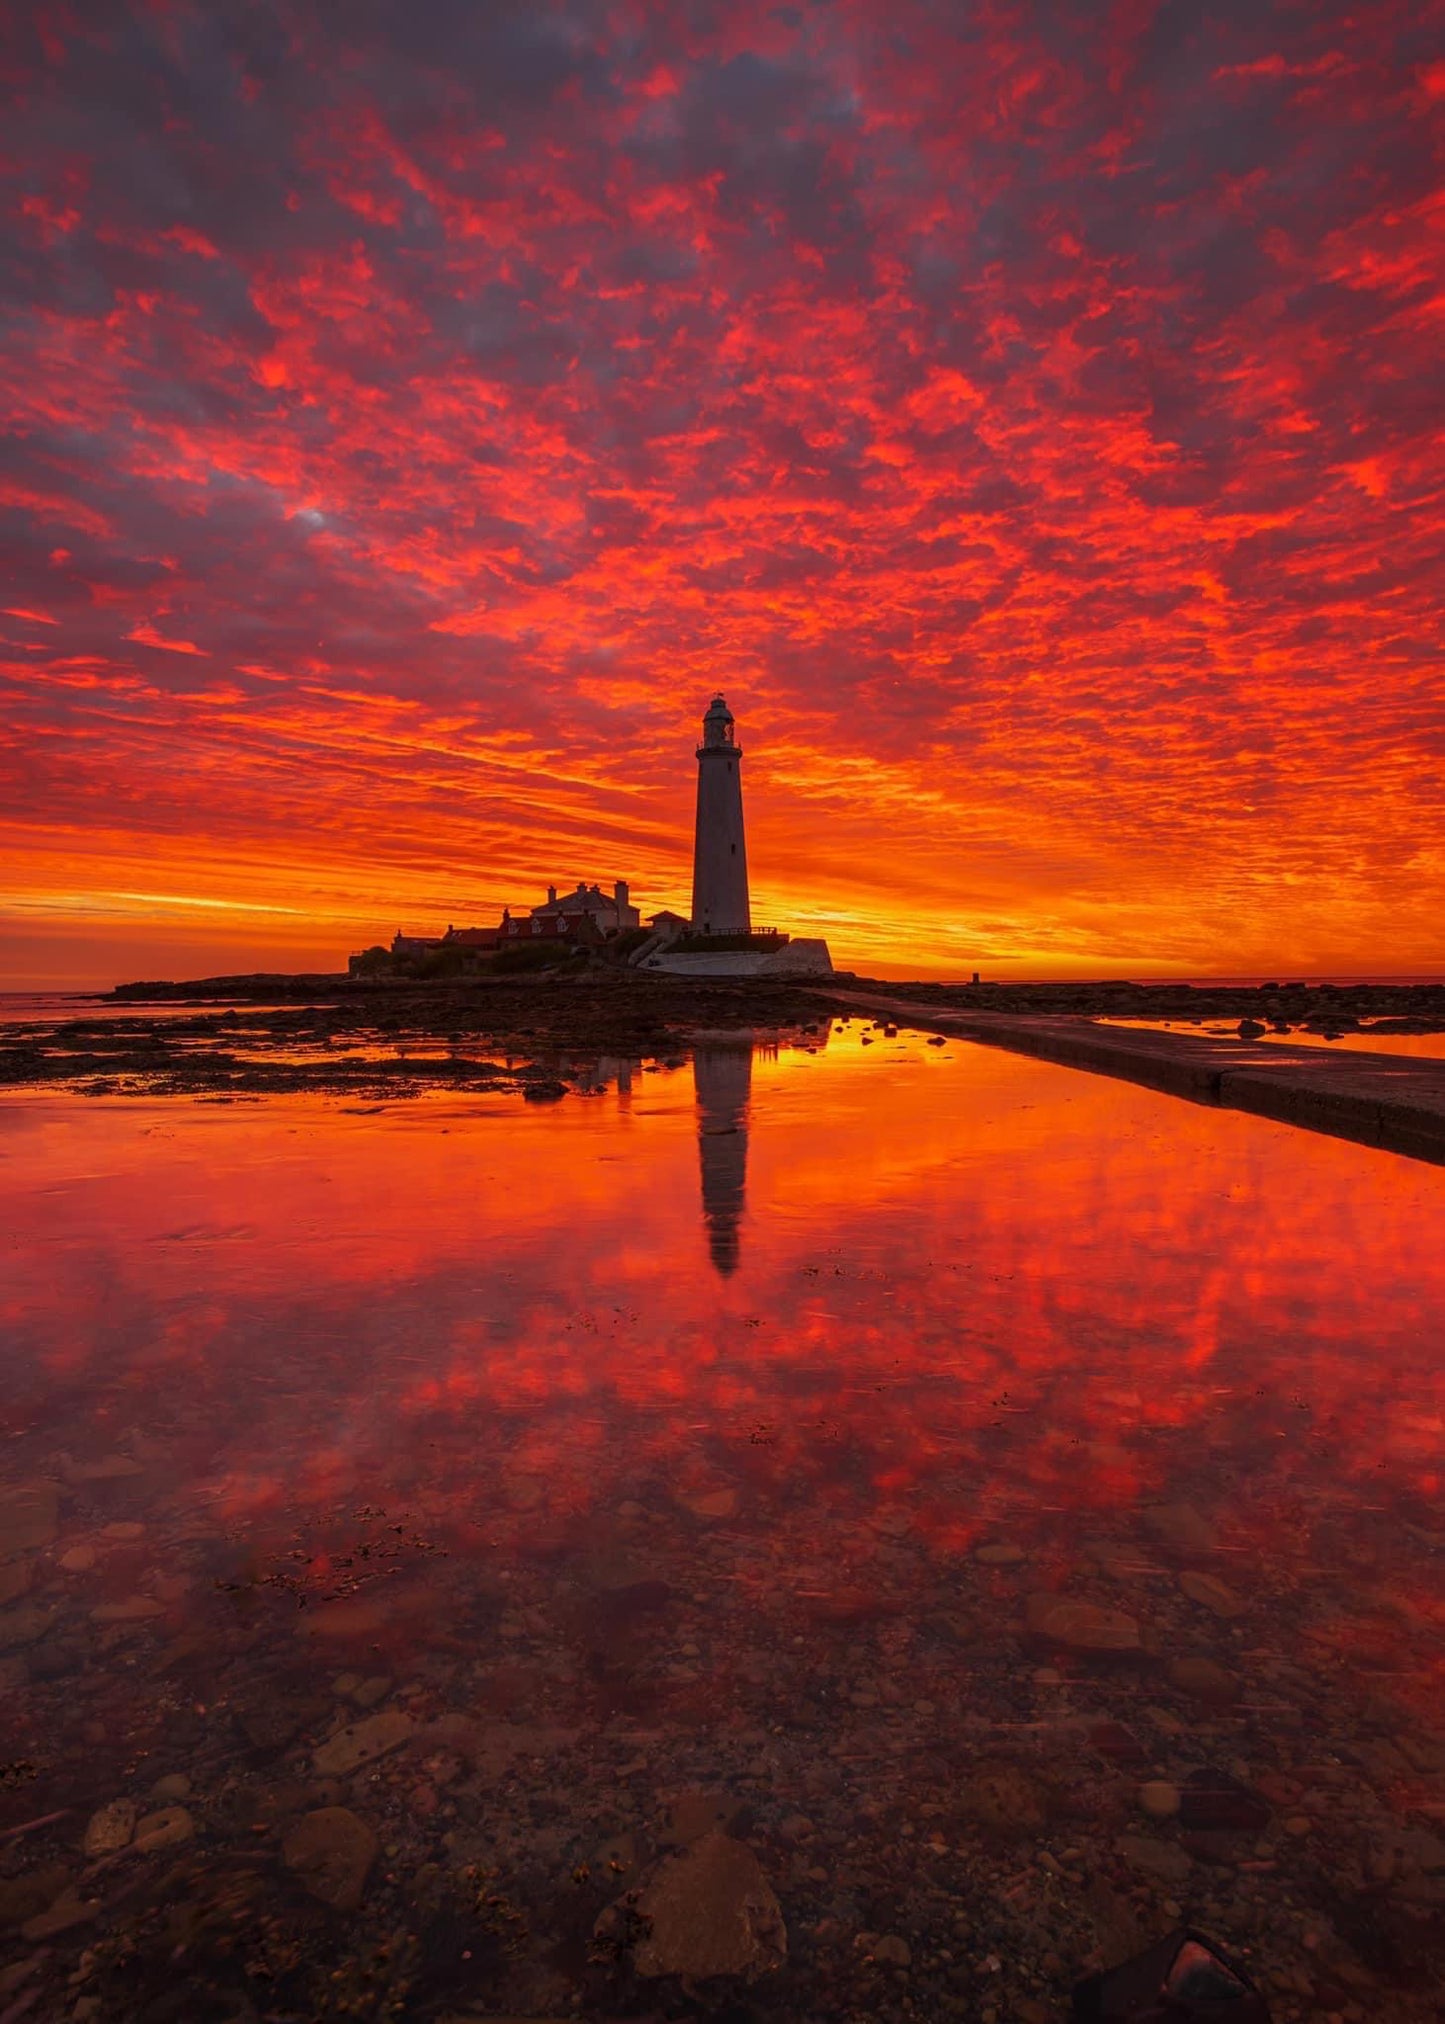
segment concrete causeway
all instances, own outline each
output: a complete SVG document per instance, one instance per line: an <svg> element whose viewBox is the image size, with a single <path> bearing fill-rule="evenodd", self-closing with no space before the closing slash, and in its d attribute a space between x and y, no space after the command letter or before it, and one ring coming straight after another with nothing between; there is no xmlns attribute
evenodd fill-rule
<svg viewBox="0 0 1445 2024"><path fill-rule="evenodd" d="M1083 1015L1041 1015L975 1012L918 1003L879 992L838 990L826 993L831 1002L917 1029L941 1033L1124 1079L1201 1103L1231 1108L1445 1165L1445 1061L1267 1042L1208 1038L1191 1033L1103 1025Z"/></svg>

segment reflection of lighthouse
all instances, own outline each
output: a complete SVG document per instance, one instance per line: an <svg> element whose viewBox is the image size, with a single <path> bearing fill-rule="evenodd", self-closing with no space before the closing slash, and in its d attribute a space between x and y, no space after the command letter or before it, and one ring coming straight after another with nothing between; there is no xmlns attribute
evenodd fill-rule
<svg viewBox="0 0 1445 2024"><path fill-rule="evenodd" d="M739 1225L745 1201L747 1149L747 1118L751 1081L751 1043L701 1046L694 1053L703 1209L712 1261L719 1274L730 1276L739 1263Z"/></svg>

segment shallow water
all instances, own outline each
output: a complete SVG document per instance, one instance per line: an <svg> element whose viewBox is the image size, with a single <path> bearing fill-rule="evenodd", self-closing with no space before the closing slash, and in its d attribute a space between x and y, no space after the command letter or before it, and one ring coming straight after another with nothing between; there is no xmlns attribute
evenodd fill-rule
<svg viewBox="0 0 1445 2024"><path fill-rule="evenodd" d="M0 1888L42 1872L84 1915L9 1935L42 2015L70 2016L82 1950L98 2016L159 2016L179 1983L202 2016L691 2015L678 1982L640 1980L596 1919L667 1850L716 1820L754 1850L787 1922L788 1964L736 1989L733 2016L1054 2016L1074 1975L1192 1916L1241 1953L1270 1989L1276 2016L1430 2016L1445 1857L1442 1461L1445 1173L1415 1162L990 1050L908 1036L863 1046L857 1026L783 1050L712 1044L682 1071L600 1062L595 1094L540 1108L506 1096L350 1106L311 1097L224 1104L12 1097L0 1107L4 1481L12 1495L0 1666L9 1735L0 1829L65 1812L0 1848ZM378 1839L359 1910L318 1904L292 1838L304 1816L340 1805ZM84 1856L80 1840L97 1807L184 1808L170 1849ZM1052 1592L1097 1606L1081 1626L1042 1599ZM332 1732L363 1721L362 1762Z"/></svg>
<svg viewBox="0 0 1445 2024"><path fill-rule="evenodd" d="M1376 1033L1368 1027L1358 1031L1341 1033L1332 1038L1300 1026L1279 1034L1271 1029L1254 1037L1257 1041L1328 1048L1338 1052L1386 1053L1427 1060L1445 1059L1445 1032L1422 1034ZM1174 1020L1107 1018L1097 1023L1149 1031L1173 1031L1216 1040L1239 1042L1238 1020Z"/></svg>

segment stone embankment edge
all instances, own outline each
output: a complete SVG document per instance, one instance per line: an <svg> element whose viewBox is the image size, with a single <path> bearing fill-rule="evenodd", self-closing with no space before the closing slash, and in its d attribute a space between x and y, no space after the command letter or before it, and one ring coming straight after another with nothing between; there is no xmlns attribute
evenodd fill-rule
<svg viewBox="0 0 1445 2024"><path fill-rule="evenodd" d="M1230 1108L1438 1164L1445 1164L1445 1064L1402 1056L1341 1054L1269 1044L1268 1050L1240 1045L1241 1058L1229 1059L1232 1043L1178 1033L1104 1028L1082 1015L987 1014L924 1006L883 994L831 991L825 994L834 1006L887 1018L899 1025L939 1033L1126 1080L1202 1104Z"/></svg>

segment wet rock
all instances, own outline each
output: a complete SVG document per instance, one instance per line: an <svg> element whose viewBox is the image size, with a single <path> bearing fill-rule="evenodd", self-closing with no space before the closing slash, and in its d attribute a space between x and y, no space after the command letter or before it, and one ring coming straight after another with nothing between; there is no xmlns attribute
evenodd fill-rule
<svg viewBox="0 0 1445 2024"><path fill-rule="evenodd" d="M1222 1829L1258 1833L1269 1824L1272 1809L1264 1795L1224 1771L1205 1768L1193 1771L1185 1781L1180 1796L1180 1824L1187 1829L1214 1830Z"/></svg>
<svg viewBox="0 0 1445 2024"><path fill-rule="evenodd" d="M1178 1787L1167 1781L1157 1780L1148 1782L1141 1786L1139 1793L1139 1803L1142 1811L1150 1817L1161 1820L1171 1818L1181 1811L1182 1798Z"/></svg>
<svg viewBox="0 0 1445 2024"><path fill-rule="evenodd" d="M875 1940L870 1951L874 1960L884 1964L906 1969L911 1965L912 1957L910 1945L900 1936L886 1933Z"/></svg>
<svg viewBox="0 0 1445 2024"><path fill-rule="evenodd" d="M88 1858L95 1859L113 1854L129 1846L134 1833L138 1811L133 1801L118 1799L95 1811L86 1828L83 1843L84 1852Z"/></svg>
<svg viewBox="0 0 1445 2024"><path fill-rule="evenodd" d="M597 1938L614 1946L629 1946L634 1969L643 1977L678 1975L701 1981L714 1976L734 1976L750 1982L784 1964L788 1944L780 1906L753 1852L747 1845L721 1833L709 1833L678 1853L665 1859L634 1904L625 1898L604 1913L597 1926Z"/></svg>
<svg viewBox="0 0 1445 2024"><path fill-rule="evenodd" d="M997 1541L978 1547L974 1557L983 1566L1006 1567L1018 1565L1027 1558L1024 1549L1016 1544L1005 1541Z"/></svg>
<svg viewBox="0 0 1445 2024"><path fill-rule="evenodd" d="M0 1561L6 1561L48 1545L55 1537L58 1517L58 1490L54 1483L42 1480L0 1491Z"/></svg>
<svg viewBox="0 0 1445 2024"><path fill-rule="evenodd" d="M352 1689L350 1698L359 1706L365 1708L374 1708L392 1692L393 1683L389 1676L372 1676L361 1681Z"/></svg>
<svg viewBox="0 0 1445 2024"><path fill-rule="evenodd" d="M372 1863L379 1852L379 1839L368 1825L348 1809L334 1805L307 1814L288 1834L282 1847L282 1860L312 1896L339 1911L353 1911L359 1906Z"/></svg>
<svg viewBox="0 0 1445 2024"><path fill-rule="evenodd" d="M136 1825L132 1847L139 1854L150 1854L178 1846L192 1839L195 1830L191 1814L183 1806L169 1806L142 1818Z"/></svg>
<svg viewBox="0 0 1445 2024"><path fill-rule="evenodd" d="M1031 1636L1083 1654L1122 1655L1138 1653L1141 1649L1138 1621L1122 1612L1080 1599L1047 1592L1031 1595L1026 1602L1026 1626Z"/></svg>
<svg viewBox="0 0 1445 2024"><path fill-rule="evenodd" d="M387 1711L343 1728L315 1750L313 1764L320 1776L348 1776L365 1764L374 1761L398 1748L410 1738L416 1726L411 1717L402 1711Z"/></svg>
<svg viewBox="0 0 1445 2024"><path fill-rule="evenodd" d="M69 1549L59 1558L58 1566L67 1573L82 1573L91 1571L96 1563L97 1555L94 1546L80 1544Z"/></svg>
<svg viewBox="0 0 1445 2024"><path fill-rule="evenodd" d="M150 1788L150 1797L168 1802L181 1802L191 1794L192 1780L185 1773L171 1773L158 1778Z"/></svg>
<svg viewBox="0 0 1445 2024"><path fill-rule="evenodd" d="M1190 1599L1225 1619L1232 1619L1244 1613L1247 1605L1227 1584L1211 1573L1190 1569L1179 1576L1180 1590Z"/></svg>
<svg viewBox="0 0 1445 2024"><path fill-rule="evenodd" d="M1116 1845L1121 1855L1135 1869L1171 1884L1182 1883L1188 1879L1191 1869L1191 1861L1186 1851L1175 1843L1162 1841L1149 1836L1126 1834L1118 1837Z"/></svg>
<svg viewBox="0 0 1445 2024"><path fill-rule="evenodd" d="M1241 1689L1238 1680L1224 1668L1209 1658L1197 1654L1173 1659L1168 1668L1168 1680L1177 1690L1211 1706L1222 1708L1232 1706L1239 1698Z"/></svg>

